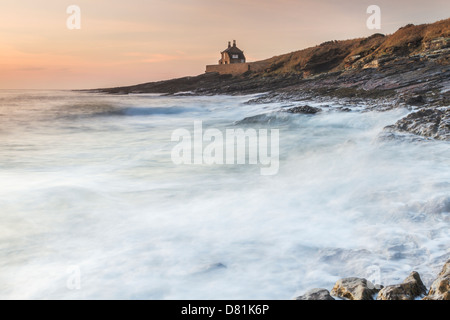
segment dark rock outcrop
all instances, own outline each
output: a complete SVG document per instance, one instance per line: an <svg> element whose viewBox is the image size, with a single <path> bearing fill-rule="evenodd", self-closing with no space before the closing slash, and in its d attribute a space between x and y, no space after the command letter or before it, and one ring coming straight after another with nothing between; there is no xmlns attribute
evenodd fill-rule
<svg viewBox="0 0 450 320"><path fill-rule="evenodd" d="M450 260L448 260L444 266L442 270L437 279L433 282L427 296L423 300L450 300Z"/></svg>
<svg viewBox="0 0 450 320"><path fill-rule="evenodd" d="M419 274L414 271L400 284L396 285L391 285L381 289L377 297L377 300L414 300L417 298L426 294L427 290L422 281Z"/></svg>
<svg viewBox="0 0 450 320"><path fill-rule="evenodd" d="M435 108L425 108L410 114L406 117L400 120L392 126L385 127L388 130L393 130L412 133L420 136L432 138L440 140L450 140L450 108L446 108L443 110Z"/></svg>
<svg viewBox="0 0 450 320"><path fill-rule="evenodd" d="M426 102L423 96L421 95L418 95L414 96L407 98L405 102L409 105L418 106L422 105Z"/></svg>
<svg viewBox="0 0 450 320"><path fill-rule="evenodd" d="M286 112L296 114L315 114L322 111L320 108L313 107L306 105L302 106L299 106L288 109Z"/></svg>
<svg viewBox="0 0 450 320"><path fill-rule="evenodd" d="M236 125L242 125L267 124L277 124L282 123L290 121L289 120L288 116L282 113L278 112L273 112L275 113L271 113L263 114L247 117L234 123Z"/></svg>
<svg viewBox="0 0 450 320"><path fill-rule="evenodd" d="M336 300L331 296L329 291L325 289L313 289L307 292L303 295L296 298L294 299L297 300Z"/></svg>
<svg viewBox="0 0 450 320"><path fill-rule="evenodd" d="M374 300L374 295L378 293L380 289L376 289L374 285L365 279L352 277L353 278L345 278L337 281L331 292L332 295L350 300Z"/></svg>

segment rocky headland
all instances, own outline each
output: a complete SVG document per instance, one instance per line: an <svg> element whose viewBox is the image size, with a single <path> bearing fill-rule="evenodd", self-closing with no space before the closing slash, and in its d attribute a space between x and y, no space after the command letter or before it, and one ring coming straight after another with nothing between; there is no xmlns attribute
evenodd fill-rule
<svg viewBox="0 0 450 320"><path fill-rule="evenodd" d="M261 93L258 98L251 100L247 103L260 104L275 102L290 102L315 101L345 106L352 105L364 105L364 110L386 111L395 108L407 108L412 111L408 116L385 128L387 137L393 137L397 133L408 133L428 139L450 140L450 112L449 108L450 94L450 18L432 24L416 25L406 25L391 35L375 34L366 38L338 41L329 41L317 46L278 56L259 62L267 66L264 70L257 72L248 72L238 76L209 73L196 76L115 88L97 89L96 91L113 94L148 93L158 93L170 95L216 95L220 94L239 95Z"/></svg>

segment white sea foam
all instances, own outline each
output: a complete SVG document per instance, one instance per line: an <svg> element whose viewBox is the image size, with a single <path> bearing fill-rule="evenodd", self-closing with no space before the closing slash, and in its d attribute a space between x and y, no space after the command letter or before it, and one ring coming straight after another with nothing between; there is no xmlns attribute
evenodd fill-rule
<svg viewBox="0 0 450 320"><path fill-rule="evenodd" d="M289 299L315 287L331 288L337 279L348 276L366 276L372 266L379 266L382 285L402 281L413 269L419 271L428 286L438 268L450 254L449 213L450 177L449 164L450 154L448 142L383 141L377 138L382 129L409 112L404 110L382 112L325 112L315 115L289 115L289 121L255 124L242 125L280 128L280 167L278 176L259 176L259 168L244 165L202 166L177 166L171 162L171 133L178 128L190 129L196 119L216 128L237 128L236 121L263 113L270 113L280 108L281 104L245 105L249 97L168 97L153 95L112 96L66 92L27 92L9 91L0 93L0 298L247 299ZM69 290L67 283L74 266L79 268L81 290Z"/></svg>

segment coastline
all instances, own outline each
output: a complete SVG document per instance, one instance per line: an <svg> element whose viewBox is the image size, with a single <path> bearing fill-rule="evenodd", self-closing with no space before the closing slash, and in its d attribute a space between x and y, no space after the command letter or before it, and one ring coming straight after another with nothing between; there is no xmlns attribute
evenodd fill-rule
<svg viewBox="0 0 450 320"><path fill-rule="evenodd" d="M248 102L258 104L277 102L293 103L311 100L326 103L335 102L345 105L364 105L366 110L384 111L396 108L406 108L414 112L398 122L387 127L388 132L410 133L426 138L450 141L450 18L430 24L420 25L407 25L391 35L375 34L367 38L339 41L330 41L314 47L260 61L269 67L261 71L249 72L239 75L207 73L201 75L115 88L102 88L89 91L114 94L158 93L168 95L194 95L198 96L262 94L262 96Z"/></svg>

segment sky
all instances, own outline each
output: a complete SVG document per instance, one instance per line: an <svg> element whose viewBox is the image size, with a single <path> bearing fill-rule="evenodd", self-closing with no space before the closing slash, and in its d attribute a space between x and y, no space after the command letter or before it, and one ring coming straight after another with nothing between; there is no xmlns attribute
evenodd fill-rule
<svg viewBox="0 0 450 320"><path fill-rule="evenodd" d="M450 1L446 0L341 0L126 0L0 0L0 89L81 89L120 86L202 74L207 64L217 64L220 57L220 52L226 48L228 41L237 40L238 47L244 51L248 61L255 61L313 46L329 40L341 40L368 36L376 32L390 34L408 23L429 23L449 17ZM365 24L370 15L366 12L368 5L378 5L381 9L381 30L369 30ZM68 29L67 24L68 17L67 8L71 5L77 5L80 9L81 29Z"/></svg>

